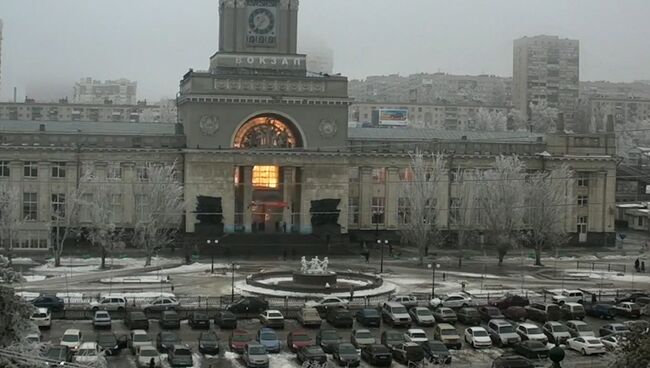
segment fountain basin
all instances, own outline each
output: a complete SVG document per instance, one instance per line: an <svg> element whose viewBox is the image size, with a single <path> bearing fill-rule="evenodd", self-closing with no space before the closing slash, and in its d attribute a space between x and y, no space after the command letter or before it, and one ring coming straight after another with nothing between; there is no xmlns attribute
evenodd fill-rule
<svg viewBox="0 0 650 368"><path fill-rule="evenodd" d="M328 283L330 287L335 287L337 282L337 273L333 272L327 272L318 274L310 273L294 272L292 278L293 276L293 282L298 285L302 285L310 287L317 287L324 288Z"/></svg>

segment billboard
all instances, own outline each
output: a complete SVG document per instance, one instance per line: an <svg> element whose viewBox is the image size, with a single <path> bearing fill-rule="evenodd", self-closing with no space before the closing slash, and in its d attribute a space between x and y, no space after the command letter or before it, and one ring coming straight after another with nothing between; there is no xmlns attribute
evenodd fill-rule
<svg viewBox="0 0 650 368"><path fill-rule="evenodd" d="M408 126L408 110L404 109L379 109L378 112L378 126Z"/></svg>

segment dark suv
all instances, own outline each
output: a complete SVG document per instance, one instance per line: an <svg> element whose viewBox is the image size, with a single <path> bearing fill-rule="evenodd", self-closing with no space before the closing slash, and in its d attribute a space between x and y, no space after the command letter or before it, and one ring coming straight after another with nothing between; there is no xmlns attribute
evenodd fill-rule
<svg viewBox="0 0 650 368"><path fill-rule="evenodd" d="M352 314L349 310L342 308L330 308L326 316L326 321L331 325L335 327L347 327L351 328L353 325L353 318Z"/></svg>
<svg viewBox="0 0 650 368"><path fill-rule="evenodd" d="M542 323L545 323L549 321L556 321L560 320L561 316L561 312L557 304L547 303L548 304L540 303L533 303L526 307L525 307L529 319Z"/></svg>
<svg viewBox="0 0 650 368"><path fill-rule="evenodd" d="M226 307L226 310L235 313L258 314L264 311L269 309L269 305L267 301L263 299L256 297L244 297L231 304Z"/></svg>

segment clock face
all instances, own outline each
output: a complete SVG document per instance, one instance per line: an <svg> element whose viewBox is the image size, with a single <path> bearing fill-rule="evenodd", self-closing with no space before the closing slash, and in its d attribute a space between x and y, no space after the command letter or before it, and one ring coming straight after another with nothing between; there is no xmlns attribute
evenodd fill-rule
<svg viewBox="0 0 650 368"><path fill-rule="evenodd" d="M265 8L257 8L250 13L249 18L249 28L254 34L261 35L266 35L272 32L275 28L275 17L273 13L269 9Z"/></svg>

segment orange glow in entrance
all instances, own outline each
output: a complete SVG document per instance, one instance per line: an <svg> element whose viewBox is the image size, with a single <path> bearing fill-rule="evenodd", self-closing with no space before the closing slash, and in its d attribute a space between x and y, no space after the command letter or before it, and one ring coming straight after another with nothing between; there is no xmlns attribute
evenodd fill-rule
<svg viewBox="0 0 650 368"><path fill-rule="evenodd" d="M252 172L252 184L255 189L277 189L279 184L279 166L254 166Z"/></svg>

